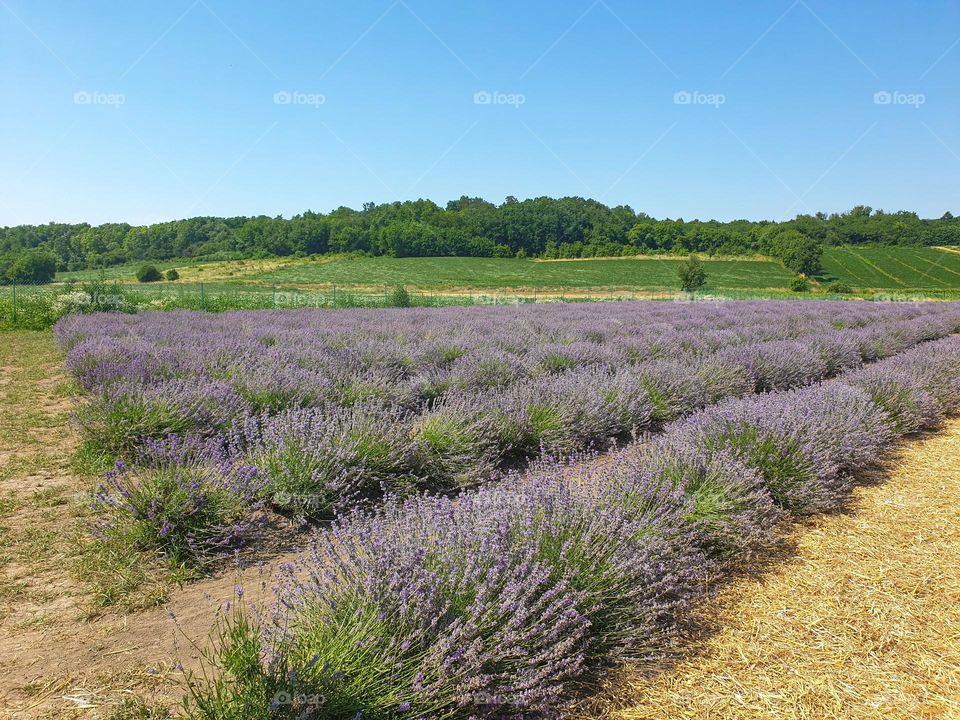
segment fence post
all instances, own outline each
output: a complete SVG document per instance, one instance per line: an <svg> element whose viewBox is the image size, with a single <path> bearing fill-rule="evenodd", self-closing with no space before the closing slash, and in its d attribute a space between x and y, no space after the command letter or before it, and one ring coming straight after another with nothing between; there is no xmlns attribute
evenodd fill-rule
<svg viewBox="0 0 960 720"><path fill-rule="evenodd" d="M272 306L275 310L276 306L276 287L274 284L272 287Z"/></svg>
<svg viewBox="0 0 960 720"><path fill-rule="evenodd" d="M384 285L383 294L384 292L384 307L388 307L388 296L387 287L388 286Z"/></svg>
<svg viewBox="0 0 960 720"><path fill-rule="evenodd" d="M14 325L17 321L17 305L16 286L16 282L12 281L11 285L12 289L12 321Z"/></svg>
<svg viewBox="0 0 960 720"><path fill-rule="evenodd" d="M205 302L205 298L204 285L201 281L200 286L200 291L201 309L204 310L206 309Z"/></svg>
<svg viewBox="0 0 960 720"><path fill-rule="evenodd" d="M336 285L332 285L332 303L334 307L336 307L337 299L336 289Z"/></svg>

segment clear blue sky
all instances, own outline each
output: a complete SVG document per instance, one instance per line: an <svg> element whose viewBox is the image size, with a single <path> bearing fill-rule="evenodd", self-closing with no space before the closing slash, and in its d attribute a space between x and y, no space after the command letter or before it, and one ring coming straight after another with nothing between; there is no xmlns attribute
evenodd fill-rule
<svg viewBox="0 0 960 720"><path fill-rule="evenodd" d="M933 216L960 209L960 2L941 0L867 1L783 0L727 2L595 0L462 3L436 0L357 0L249 2L238 0L165 0L161 2L0 0L0 225L60 221L142 223L198 215L278 215L426 196L442 204L463 194L488 198L583 195L665 217L784 219L801 212L845 210L856 204Z"/></svg>

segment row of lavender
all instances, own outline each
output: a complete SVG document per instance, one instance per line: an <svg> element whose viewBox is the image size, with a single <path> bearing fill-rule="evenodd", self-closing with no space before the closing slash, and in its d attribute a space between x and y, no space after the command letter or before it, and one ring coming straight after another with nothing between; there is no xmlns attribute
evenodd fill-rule
<svg viewBox="0 0 960 720"><path fill-rule="evenodd" d="M355 514L321 535L310 556L285 571L274 608L259 617L262 635L245 613L234 618L221 636L222 676L210 683L192 682L187 715L196 718L250 717L301 718L499 718L554 714L582 676L626 657L654 658L667 650L687 609L734 563L742 562L774 542L781 518L838 508L846 502L852 476L877 462L897 438L916 430L935 427L945 415L960 412L960 336L940 340L812 387L726 401L672 424L656 440L630 446L607 463L540 464L528 473L449 499L435 496L388 502L373 514Z"/></svg>
<svg viewBox="0 0 960 720"><path fill-rule="evenodd" d="M69 350L67 365L92 396L79 415L89 442L112 454L143 463L186 469L179 482L196 485L199 460L215 456L220 467L246 465L241 495L300 515L327 516L362 499L421 489L452 491L484 479L515 458L571 452L662 425L725 398L806 385L960 329L960 308L947 304L911 306L840 303L815 304L760 302L719 305L646 303L455 310L314 312L79 316L60 321L56 334ZM219 483L238 493L232 468Z"/></svg>
<svg viewBox="0 0 960 720"><path fill-rule="evenodd" d="M839 330L862 343L879 342L879 355L896 351L861 331L884 322L956 317L958 310L948 305L903 305L855 303L829 303L749 302L712 304L682 303L634 303L397 311L319 311L241 312L216 315L184 312L134 316L120 315L74 316L57 324L57 337L71 351L67 366L87 389L96 390L119 382L157 387L167 383L225 385L232 404L244 404L252 413L325 405L346 406L369 400L400 407L416 407L453 391L483 391L588 366L614 370L647 362L702 357L730 347L773 341L788 341ZM795 362L813 362L803 350Z"/></svg>

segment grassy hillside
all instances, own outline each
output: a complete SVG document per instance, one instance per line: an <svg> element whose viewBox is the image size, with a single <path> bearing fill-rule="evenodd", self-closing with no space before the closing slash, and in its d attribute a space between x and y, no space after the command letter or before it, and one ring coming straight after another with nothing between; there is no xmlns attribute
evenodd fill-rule
<svg viewBox="0 0 960 720"><path fill-rule="evenodd" d="M890 290L933 290L960 289L960 253L947 249L908 247L848 247L828 247L823 256L824 278L828 280L839 280L854 287Z"/></svg>
<svg viewBox="0 0 960 720"><path fill-rule="evenodd" d="M404 284L421 287L454 288L676 288L678 284L677 268L684 260L675 258L609 259L558 261L482 258L346 258L335 262L292 264L247 276L250 280L288 284L387 285ZM761 260L707 260L706 265L709 287L738 289L759 288L785 288L791 276L781 265Z"/></svg>
<svg viewBox="0 0 960 720"><path fill-rule="evenodd" d="M685 260L675 257L657 257L552 261L463 257L407 258L326 257L314 258L277 258L215 262L169 261L155 263L162 270L175 267L180 275L180 283L164 283L140 288L155 290L202 282L212 289L217 285L304 286L379 288L401 284L424 289L531 290L672 290L677 288L677 267ZM960 292L960 250L913 247L857 247L826 247L823 258L824 274L817 278L821 285L837 280L857 289L931 294L942 297ZM777 262L750 258L705 259L709 289L737 291L786 291L792 275ZM133 282L138 263L101 270L58 274L58 280L88 280L103 275L109 280Z"/></svg>

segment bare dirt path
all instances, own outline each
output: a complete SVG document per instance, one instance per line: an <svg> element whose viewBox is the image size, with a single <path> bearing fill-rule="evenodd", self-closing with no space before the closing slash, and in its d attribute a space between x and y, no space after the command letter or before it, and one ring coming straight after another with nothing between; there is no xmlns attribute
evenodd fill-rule
<svg viewBox="0 0 960 720"><path fill-rule="evenodd" d="M77 475L71 463L78 441L70 420L77 394L63 371L61 355L48 333L0 333L0 718L105 718L134 693L163 704L174 704L180 694L180 673L171 670L179 660L189 667L197 663L198 653L190 644L205 642L218 608L233 598L235 585L242 581L249 595L280 558L275 558L262 570L253 566L242 572L230 567L211 578L169 589L164 605L127 613L94 605L94 590L77 561L84 543L89 492L97 477Z"/></svg>
<svg viewBox="0 0 960 720"><path fill-rule="evenodd" d="M654 675L641 668L626 669L599 698L605 717L629 720L695 718L702 720L868 718L960 718L960 420L954 420L941 432L905 444L889 463L889 473L881 484L857 488L853 513L818 517L796 528L792 538L796 552L762 576L735 581L703 610L705 630L688 655L669 671Z"/></svg>

